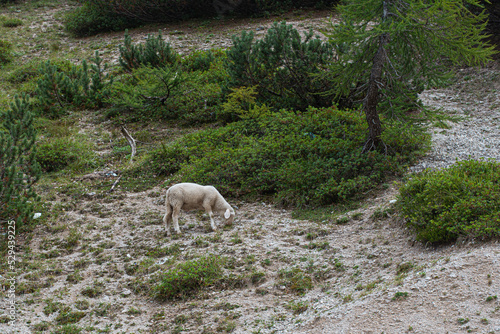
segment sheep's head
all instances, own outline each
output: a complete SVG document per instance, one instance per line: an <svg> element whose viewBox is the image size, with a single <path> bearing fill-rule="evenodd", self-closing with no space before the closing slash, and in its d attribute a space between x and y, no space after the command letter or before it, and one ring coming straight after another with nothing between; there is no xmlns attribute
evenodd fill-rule
<svg viewBox="0 0 500 334"><path fill-rule="evenodd" d="M231 225L233 222L235 215L234 209L230 208L231 209L227 208L224 214L225 221L226 220L225 224L227 225Z"/></svg>

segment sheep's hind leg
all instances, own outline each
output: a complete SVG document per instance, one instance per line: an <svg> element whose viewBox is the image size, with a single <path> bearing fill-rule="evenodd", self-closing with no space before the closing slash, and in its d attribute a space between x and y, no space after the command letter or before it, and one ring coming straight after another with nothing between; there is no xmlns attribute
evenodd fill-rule
<svg viewBox="0 0 500 334"><path fill-rule="evenodd" d="M170 205L167 205L167 208L166 213L163 218L163 222L165 223L166 227L166 231L168 236L172 235L171 234L170 229L170 225L172 221L172 209Z"/></svg>
<svg viewBox="0 0 500 334"><path fill-rule="evenodd" d="M173 212L172 217L174 229L175 230L177 234L181 234L180 228L179 227L178 220L180 213L180 208L173 207Z"/></svg>

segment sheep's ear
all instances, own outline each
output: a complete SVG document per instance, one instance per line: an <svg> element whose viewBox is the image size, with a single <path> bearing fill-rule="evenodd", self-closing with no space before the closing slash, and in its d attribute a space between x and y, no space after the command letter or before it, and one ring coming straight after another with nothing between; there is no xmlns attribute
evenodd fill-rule
<svg viewBox="0 0 500 334"><path fill-rule="evenodd" d="M225 214L224 212L224 217L225 219L229 219L231 214L229 209L226 209Z"/></svg>

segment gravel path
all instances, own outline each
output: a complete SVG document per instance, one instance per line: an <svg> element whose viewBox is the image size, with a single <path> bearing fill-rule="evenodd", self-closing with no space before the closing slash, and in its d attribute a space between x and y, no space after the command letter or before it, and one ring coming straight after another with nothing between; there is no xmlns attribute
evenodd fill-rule
<svg viewBox="0 0 500 334"><path fill-rule="evenodd" d="M416 165L412 167L412 171L420 171L426 168L442 168L450 166L457 160L476 159L495 159L500 162L500 71L497 63L479 70L475 69L465 69L461 71L459 81L451 87L443 89L425 91L419 96L424 104L430 107L439 108L453 115L464 118L456 123L448 122L449 129L436 128L432 129L432 151Z"/></svg>

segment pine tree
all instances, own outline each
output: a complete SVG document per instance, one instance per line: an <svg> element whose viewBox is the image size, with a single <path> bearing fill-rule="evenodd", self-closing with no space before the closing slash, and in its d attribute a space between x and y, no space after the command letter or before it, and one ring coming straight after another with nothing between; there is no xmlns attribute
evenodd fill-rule
<svg viewBox="0 0 500 334"><path fill-rule="evenodd" d="M484 13L475 14L470 12L468 5L479 5L479 0L345 0L338 10L341 15L340 23L333 24L329 36L331 40L337 47L338 60L330 73L334 91L356 95L361 100L369 129L369 134L363 151L385 148L381 138L382 126L379 116L380 110L384 107L392 113L401 116L405 112L419 107L417 100L417 94L427 87L449 78L456 64L477 65L487 62L495 51L484 41L485 37L482 33L486 24L486 17Z"/></svg>
<svg viewBox="0 0 500 334"><path fill-rule="evenodd" d="M12 102L8 111L3 113L3 128L5 129L0 128L0 220L13 219L16 223L16 229L20 229L29 222L33 215L33 204L38 198L33 188L34 183L39 179L41 172L40 166L35 158L35 139L36 135L33 123L33 118L29 108L28 98L24 95L21 97L16 96L14 102Z"/></svg>

